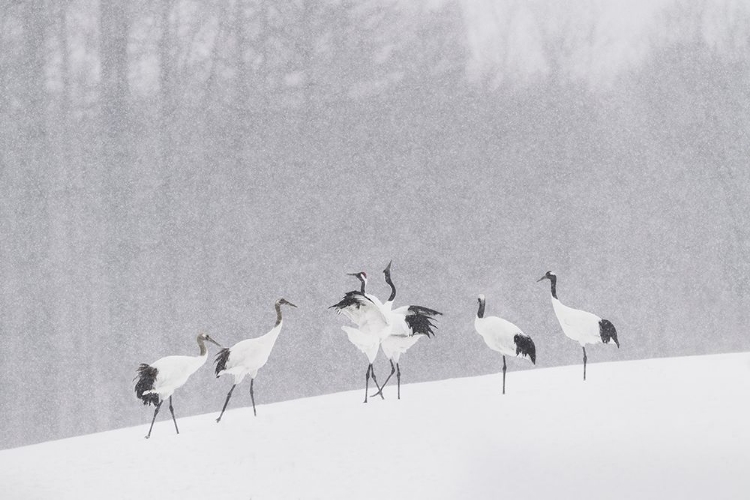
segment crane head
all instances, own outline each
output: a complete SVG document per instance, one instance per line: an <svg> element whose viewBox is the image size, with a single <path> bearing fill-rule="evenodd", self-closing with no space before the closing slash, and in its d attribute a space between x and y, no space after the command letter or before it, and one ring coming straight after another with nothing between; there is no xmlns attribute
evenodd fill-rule
<svg viewBox="0 0 750 500"><path fill-rule="evenodd" d="M294 304L283 298L280 298L277 302L276 304L279 305L288 305L296 308L297 306Z"/></svg>
<svg viewBox="0 0 750 500"><path fill-rule="evenodd" d="M551 280L556 278L556 274L552 271L547 271L544 276L541 277L537 282L541 281L545 279L549 279Z"/></svg>
<svg viewBox="0 0 750 500"><path fill-rule="evenodd" d="M485 295L483 294L479 294L477 298L478 302L478 307L477 316L478 318L482 318L484 317L485 307Z"/></svg>
<svg viewBox="0 0 750 500"><path fill-rule="evenodd" d="M391 266L392 264L392 260L391 260L386 267L383 272L384 274L389 275L390 275Z"/></svg>
<svg viewBox="0 0 750 500"><path fill-rule="evenodd" d="M347 273L347 275L356 277L363 283L367 283L367 277L366 272L362 271L361 272L355 273Z"/></svg>
<svg viewBox="0 0 750 500"><path fill-rule="evenodd" d="M201 333L198 338L200 340L204 341L208 341L218 346L219 347L223 347L206 333Z"/></svg>

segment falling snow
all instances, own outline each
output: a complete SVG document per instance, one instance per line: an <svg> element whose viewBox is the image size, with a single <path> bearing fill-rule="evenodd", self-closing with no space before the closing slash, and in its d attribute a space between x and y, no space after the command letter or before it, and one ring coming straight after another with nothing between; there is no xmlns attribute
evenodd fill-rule
<svg viewBox="0 0 750 500"><path fill-rule="evenodd" d="M747 2L724 0L532 2L374 0L273 2L266 0L135 0L44 2L0 2L0 376L2 381L0 449L145 423L152 414L134 398L135 368L166 355L196 355L195 336L205 331L225 346L268 332L275 323L274 302L282 296L297 304L255 384L258 405L362 387L365 375L364 357L345 339L341 319L328 308L354 287L347 273L365 270L373 277L367 290L383 298L389 292L380 272L391 259L401 304L425 304L442 312L435 337L421 340L404 356L401 368L406 383L499 372L501 361L472 330L478 293L491 297L492 312L520 326L537 344L537 368L580 363L580 348L563 335L549 301L549 287L535 280L550 268L558 271L560 300L613 321L622 347L595 346L588 350L589 368L606 361L749 351L750 265L750 9ZM181 418L218 410L229 387L206 366L174 394ZM530 363L515 363L508 386L521 393L521 371L533 369ZM374 369L387 375L390 365L380 356Z"/></svg>

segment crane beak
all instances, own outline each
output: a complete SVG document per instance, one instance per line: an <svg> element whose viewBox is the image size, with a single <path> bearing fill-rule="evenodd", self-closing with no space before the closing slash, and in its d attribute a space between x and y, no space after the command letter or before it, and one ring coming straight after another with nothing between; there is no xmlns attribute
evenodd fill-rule
<svg viewBox="0 0 750 500"><path fill-rule="evenodd" d="M288 301L287 300L286 304L293 307L297 308L298 307L294 304Z"/></svg>
<svg viewBox="0 0 750 500"><path fill-rule="evenodd" d="M384 271L382 272L386 273L390 273L392 261L391 259L388 264Z"/></svg>
<svg viewBox="0 0 750 500"><path fill-rule="evenodd" d="M545 277L547 276L542 276L541 278L537 280L537 282L541 281L547 278Z"/></svg>
<svg viewBox="0 0 750 500"><path fill-rule="evenodd" d="M358 277L359 275L359 273L345 273L349 276Z"/></svg>
<svg viewBox="0 0 750 500"><path fill-rule="evenodd" d="M207 336L206 339L215 345L221 348L222 348L222 346L212 338L209 336Z"/></svg>

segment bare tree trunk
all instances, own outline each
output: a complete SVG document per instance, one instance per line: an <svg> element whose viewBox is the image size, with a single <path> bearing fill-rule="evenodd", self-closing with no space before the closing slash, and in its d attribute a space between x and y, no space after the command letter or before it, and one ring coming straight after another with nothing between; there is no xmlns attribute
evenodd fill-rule
<svg viewBox="0 0 750 500"><path fill-rule="evenodd" d="M249 98L250 68L246 61L246 56L249 44L246 25L248 21L246 14L246 2L243 0L235 0L234 32L236 45L235 58L235 99L236 107L242 115L248 108Z"/></svg>
<svg viewBox="0 0 750 500"><path fill-rule="evenodd" d="M215 34L211 50L211 55L209 59L209 68L208 73L204 87L204 91L201 105L204 110L208 110L212 105L211 97L216 89L216 67L218 63L220 47L223 41L222 38L224 35L227 9L222 1L219 7L218 20L218 27Z"/></svg>
<svg viewBox="0 0 750 500"><path fill-rule="evenodd" d="M314 32L314 9L313 2L316 0L303 0L300 24L301 35L299 45L299 51L301 59L302 70L304 75L303 90L302 130L310 130L309 126L314 114L313 106L314 104L313 94L315 85L314 66L314 45L315 41Z"/></svg>
<svg viewBox="0 0 750 500"><path fill-rule="evenodd" d="M160 3L160 22L161 34L158 44L160 65L159 96L160 122L159 126L162 167L167 168L171 166L172 147L171 134L171 125L176 107L175 96L175 66L174 37L171 20L174 5L172 0L165 0Z"/></svg>
<svg viewBox="0 0 750 500"><path fill-rule="evenodd" d="M24 5L23 20L23 28L24 36L22 64L19 76L24 88L24 110L23 119L25 131L30 135L32 140L37 139L46 141L46 120L47 98L45 87L46 78L45 73L45 61L46 29L45 21L46 15L44 0L30 0Z"/></svg>
<svg viewBox="0 0 750 500"><path fill-rule="evenodd" d="M71 101L72 97L67 15L70 1L64 0L55 5L50 13L54 18L58 51L61 63L60 78L62 85L57 112L56 126L53 132L56 139L51 144L59 160L51 162L50 174L52 185L48 195L50 228L50 259L53 264L51 274L55 297L52 303L54 324L56 331L54 347L56 353L54 371L63 374L79 354L69 351L69 347L75 343L74 334L85 335L76 317L74 302L78 296L76 288L78 283L76 267L68 264L76 261L74 243L74 219L70 215L75 210L72 204L75 163L71 157ZM56 378L56 386L50 398L55 402L56 414L55 423L57 436L69 435L75 427L77 406L72 403L68 391L70 385L79 386L85 379L78 373L70 376Z"/></svg>
<svg viewBox="0 0 750 500"><path fill-rule="evenodd" d="M260 24L257 42L261 56L260 66L257 70L257 88L259 93L261 113L262 117L268 116L270 108L270 90L269 86L270 74L270 52L269 48L270 44L270 28L269 19L270 13L269 0L259 0L258 12L257 14Z"/></svg>
<svg viewBox="0 0 750 500"><path fill-rule="evenodd" d="M160 64L159 97L159 143L161 166L158 176L159 184L156 212L158 219L158 234L160 245L158 253L159 267L163 270L162 277L156 285L159 299L157 303L160 310L155 315L158 319L157 329L168 337L176 324L176 307L173 295L177 284L177 250L175 242L176 225L174 209L174 188L173 176L176 152L175 145L174 123L177 118L176 114L177 106L176 50L175 35L178 26L173 26L174 4L172 0L161 1L159 14L161 34L158 44Z"/></svg>
<svg viewBox="0 0 750 500"><path fill-rule="evenodd" d="M249 45L247 30L246 2L242 0L235 0L235 6L234 29L236 50L235 51L235 103L233 113L236 124L234 131L232 154L234 155L237 168L241 169L246 163L246 139L249 135L250 87L251 74L249 64L245 61Z"/></svg>
<svg viewBox="0 0 750 500"><path fill-rule="evenodd" d="M50 233L49 200L50 180L47 172L49 165L49 146L47 122L46 61L47 24L49 19L44 0L28 0L22 7L22 22L23 32L21 65L17 75L22 85L21 104L23 111L20 118L21 143L26 145L19 153L19 163L16 168L21 171L24 214L19 216L23 245L21 249L21 282L25 297L24 303L27 308L23 329L34 334L34 348L40 353L48 353L53 350L56 333L54 322L50 256ZM30 360L25 372L25 384L40 387L48 382L43 364L48 361L39 356ZM45 427L52 425L55 410L48 401L43 406L27 416L26 425Z"/></svg>
<svg viewBox="0 0 750 500"><path fill-rule="evenodd" d="M101 102L104 125L111 134L120 135L127 126L129 92L128 73L128 44L129 22L127 4L127 0L101 0L100 5L100 30Z"/></svg>
<svg viewBox="0 0 750 500"><path fill-rule="evenodd" d="M4 57L0 61L0 117L7 114L9 101L8 96L8 86L10 65ZM0 9L0 33L4 33L6 30L6 22L7 14L10 8L10 4L6 4L3 8ZM4 35L0 37L0 53L7 53ZM2 177L3 172L1 163L0 166L0 177Z"/></svg>
<svg viewBox="0 0 750 500"><path fill-rule="evenodd" d="M70 2L66 0L61 2L58 6L57 14L58 18L57 23L57 34L60 47L61 63L62 67L61 74L61 80L63 89L60 99L60 115L63 120L63 132L67 140L69 127L67 125L70 118L70 114L72 105L72 94L71 75L70 54L68 30L68 21L67 14ZM64 141L64 146L66 155L68 152L68 141Z"/></svg>
<svg viewBox="0 0 750 500"><path fill-rule="evenodd" d="M100 103L103 135L101 159L105 167L101 175L104 209L104 250L105 309L104 328L97 332L93 332L90 341L102 345L128 334L134 316L131 311L128 268L135 252L132 246L133 231L129 229L130 176L131 165L127 149L130 127L128 69L129 0L100 0L99 60L101 67L100 90ZM108 407L107 402L115 396L117 390L108 390L106 384L95 384L91 397L102 407ZM112 415L106 412L96 412L97 417L96 428L106 428ZM94 369L105 374L107 367L99 365L94 361Z"/></svg>

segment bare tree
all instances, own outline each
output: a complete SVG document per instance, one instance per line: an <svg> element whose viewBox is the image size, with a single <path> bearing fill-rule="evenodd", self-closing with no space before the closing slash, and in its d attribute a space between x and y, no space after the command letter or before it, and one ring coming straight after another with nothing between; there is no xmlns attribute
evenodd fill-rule
<svg viewBox="0 0 750 500"><path fill-rule="evenodd" d="M129 116L128 106L129 102L128 58L129 14L127 0L102 0L99 5L100 9L99 28L100 41L99 56L101 70L100 77L101 99L102 112L105 126L111 134L119 134L124 130Z"/></svg>

